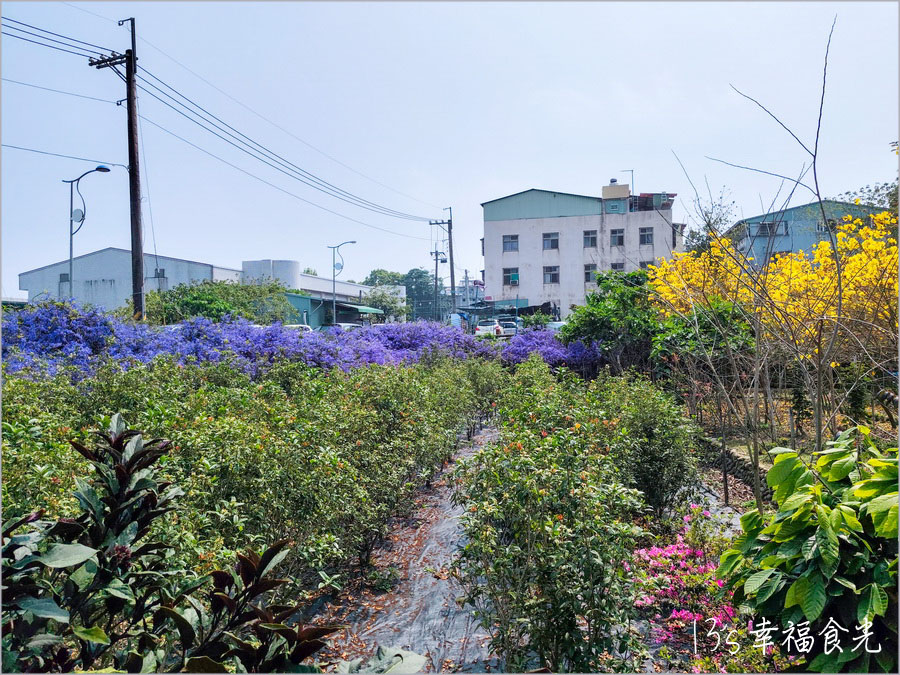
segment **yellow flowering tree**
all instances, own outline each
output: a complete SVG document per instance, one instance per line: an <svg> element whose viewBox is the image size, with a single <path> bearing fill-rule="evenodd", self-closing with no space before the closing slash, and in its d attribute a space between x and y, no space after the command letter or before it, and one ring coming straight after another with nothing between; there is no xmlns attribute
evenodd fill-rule
<svg viewBox="0 0 900 675"><path fill-rule="evenodd" d="M729 240L716 236L707 251L675 255L651 268L650 285L654 292L654 301L663 313L684 318L711 317L716 303L727 300L755 328L756 352L753 361L737 367L746 373L745 383L717 382L732 402L737 396L749 429L758 415L759 400L766 406L771 400L770 379L773 371L798 373L816 407L817 446L821 444L821 427L834 425L838 413L855 385L836 386L834 369L842 364L857 363L856 372L888 376L897 370L898 280L897 216L886 211L863 220L846 216L825 241L821 241L809 254L803 251L777 256L766 264L757 264L738 253ZM748 403L746 394L752 389L752 400Z"/></svg>

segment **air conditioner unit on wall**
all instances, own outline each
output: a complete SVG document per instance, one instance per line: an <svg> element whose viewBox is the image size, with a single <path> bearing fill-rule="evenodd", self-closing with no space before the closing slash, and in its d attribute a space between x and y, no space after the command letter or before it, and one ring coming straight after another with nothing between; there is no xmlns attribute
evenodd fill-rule
<svg viewBox="0 0 900 675"><path fill-rule="evenodd" d="M513 286L517 286L519 283L517 279L513 279L512 281L511 279L509 285Z"/></svg>

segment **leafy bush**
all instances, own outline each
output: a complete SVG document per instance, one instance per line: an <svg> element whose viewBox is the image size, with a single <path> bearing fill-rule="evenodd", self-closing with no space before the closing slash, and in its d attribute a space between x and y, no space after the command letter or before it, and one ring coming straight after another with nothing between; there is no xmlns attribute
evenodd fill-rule
<svg viewBox="0 0 900 675"><path fill-rule="evenodd" d="M497 361L442 359L401 368L374 365L327 373L299 362L278 359L254 380L225 362L182 366L174 358L159 357L125 370L110 362L99 367L93 377L73 382L64 373L51 380L4 378L3 496L6 513L20 515L45 507L55 516L72 516L77 505L67 494L87 468L83 459L65 451L67 436L83 441L96 409L117 409L151 433L171 438L174 446L160 468L168 479L182 486L188 494L171 520L155 523L159 535L172 542L179 564L205 572L226 561L247 544L259 546L285 536L296 542L285 566L298 577L298 592L318 581L317 571L335 568L353 560L364 560L385 531L387 516L410 505L415 490L455 448L458 434L474 430L505 378Z"/></svg>
<svg viewBox="0 0 900 675"><path fill-rule="evenodd" d="M641 377L599 378L591 383L591 392L595 397L596 405L608 415L617 429L617 436L612 453L631 485L641 490L647 503L659 519L672 510L676 503L688 499L698 480L696 464L692 449L697 442L696 429L670 397Z"/></svg>
<svg viewBox="0 0 900 675"><path fill-rule="evenodd" d="M867 672L871 670L897 671L897 576L898 476L896 447L883 454L876 450L865 427L843 432L826 450L818 453L815 467L807 465L795 452L777 447L774 465L766 476L778 506L777 514L765 519L756 511L745 513L741 520L743 535L722 555L718 572L734 590L734 600L783 629L808 620L812 635L818 635L833 620L847 631L871 629L870 647L879 652L846 648L825 653L823 641L817 639L808 655L810 669L825 672Z"/></svg>
<svg viewBox="0 0 900 675"><path fill-rule="evenodd" d="M652 337L659 329L658 311L650 302L647 284L647 272L640 270L626 274L618 272L601 272L597 274L597 289L587 294L585 305L576 307L560 332L563 343L572 343L580 340L586 344L598 343L607 361L616 373L622 373L631 368L648 369Z"/></svg>
<svg viewBox="0 0 900 675"><path fill-rule="evenodd" d="M92 465L97 475L90 483L76 479L80 515L51 522L41 521L41 510L2 526L2 559L4 584L2 658L4 671L51 672L113 668L131 672L161 670L174 671L225 672L227 662L238 661L246 672L269 672L297 665L324 645L320 639L338 627L290 627L282 623L299 608L262 603L262 596L288 580L270 578L269 573L287 554L285 539L259 554L251 550L239 556L234 572L219 570L200 578L170 566L165 552L171 547L161 540L144 541L156 520L173 509L173 501L183 495L183 490L157 478L156 462L170 449L169 441L154 440L145 443L140 433L128 430L118 413L93 449L73 441L72 446ZM27 523L35 525L29 532L14 534ZM211 579L213 588L200 594Z"/></svg>
<svg viewBox="0 0 900 675"><path fill-rule="evenodd" d="M634 540L642 531L630 522L642 508L640 494L622 484L617 467L607 457L613 434L603 413L585 405L582 384L563 373L559 382L536 355L520 366L497 407L496 418L501 425L500 439L459 464L457 476L461 483L455 499L465 507L464 525L468 539L455 568L482 625L492 634L492 647L505 658L507 671L517 672L531 664L557 671L593 672L604 662L618 668L633 666L637 646L627 627L633 599L630 578L623 563L629 559Z"/></svg>
<svg viewBox="0 0 900 675"><path fill-rule="evenodd" d="M288 289L279 281L269 280L256 284L243 284L238 282L205 280L186 284L180 284L169 290L147 292L145 299L145 320L157 324L173 324L187 319L200 317L219 322L227 316L240 317L260 324L283 323L296 323L299 317L297 311L286 298L285 293ZM119 313L123 318L133 316L133 306L130 301Z"/></svg>
<svg viewBox="0 0 900 675"><path fill-rule="evenodd" d="M536 312L529 315L522 315L523 324L525 328L537 327L538 328L545 326L552 320L551 316L542 312Z"/></svg>

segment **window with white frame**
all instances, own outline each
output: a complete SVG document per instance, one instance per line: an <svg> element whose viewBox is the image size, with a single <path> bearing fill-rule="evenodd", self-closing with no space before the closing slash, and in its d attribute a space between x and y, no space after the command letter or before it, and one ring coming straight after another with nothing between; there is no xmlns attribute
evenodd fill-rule
<svg viewBox="0 0 900 675"><path fill-rule="evenodd" d="M543 233L543 250L558 250L559 246L559 232L550 232L548 233Z"/></svg>
<svg viewBox="0 0 900 675"><path fill-rule="evenodd" d="M513 235L503 235L503 252L515 252L519 250L518 234Z"/></svg>
<svg viewBox="0 0 900 675"><path fill-rule="evenodd" d="M585 230L583 233L584 240L583 244L584 248L597 248L597 230Z"/></svg>
<svg viewBox="0 0 900 675"><path fill-rule="evenodd" d="M503 268L503 286L515 286L519 285L519 270L516 266L515 268Z"/></svg>
<svg viewBox="0 0 900 675"><path fill-rule="evenodd" d="M639 227L639 245L653 245L653 227Z"/></svg>
<svg viewBox="0 0 900 675"><path fill-rule="evenodd" d="M584 279L585 283L594 283L596 280L597 264L584 264Z"/></svg>
<svg viewBox="0 0 900 675"><path fill-rule="evenodd" d="M615 262L611 264L611 270L614 271L624 271L625 267L625 263L623 262Z"/></svg>
<svg viewBox="0 0 900 675"><path fill-rule="evenodd" d="M555 284L559 283L559 266L543 266L543 284Z"/></svg>
<svg viewBox="0 0 900 675"><path fill-rule="evenodd" d="M610 246L624 246L624 229L610 229Z"/></svg>

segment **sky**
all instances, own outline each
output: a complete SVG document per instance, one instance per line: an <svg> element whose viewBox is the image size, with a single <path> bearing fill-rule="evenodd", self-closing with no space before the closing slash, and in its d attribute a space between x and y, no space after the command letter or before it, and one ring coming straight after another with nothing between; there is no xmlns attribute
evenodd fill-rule
<svg viewBox="0 0 900 675"><path fill-rule="evenodd" d="M131 46L126 17L136 18L139 75L160 87L153 75L243 135L323 181L374 204L424 219L444 219L452 206L456 276L481 274L482 202L532 188L598 196L610 178L633 183L637 192L676 192L675 222L689 222L695 186L716 196L723 187L735 204L735 219L763 213L791 189L778 178L717 163L712 158L794 177L810 162L805 150L764 111L734 91L733 86L764 104L807 145L814 144L828 33L835 18L819 147L818 180L824 197L897 178L897 158L888 145L898 137L898 3L889 2L644 3L66 2L3 2L4 34L15 20L120 53ZM425 220L403 219L359 208L309 187L229 145L144 92L140 92L144 251L238 268L244 259L293 259L325 276L331 275L331 246L348 240L340 279L361 281L373 267L405 272L414 267L434 268L430 250L446 251L445 234ZM99 161L127 165L127 145L124 83L109 69L94 69L81 57L4 36L0 42L0 135L1 143L92 160L66 159L3 146L0 156L2 296L19 296L18 273L68 258L68 184ZM75 256L109 246L131 248L127 170L115 165L109 173L91 173L80 182L88 213L74 244ZM813 196L799 188L790 204L808 203ZM86 99L27 86L34 85L101 99ZM449 264L440 265L440 276L449 281Z"/></svg>

